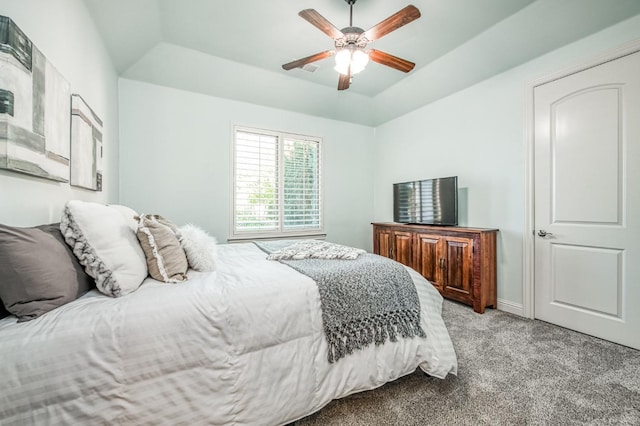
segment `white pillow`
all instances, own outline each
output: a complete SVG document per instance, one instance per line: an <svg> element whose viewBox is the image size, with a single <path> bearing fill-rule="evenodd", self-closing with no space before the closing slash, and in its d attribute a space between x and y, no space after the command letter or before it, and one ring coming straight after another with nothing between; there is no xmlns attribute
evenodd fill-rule
<svg viewBox="0 0 640 426"><path fill-rule="evenodd" d="M212 272L216 270L217 248L217 242L215 238L211 236L205 231L197 226L188 224L178 228L180 235L180 242L186 254L188 262L191 268L197 271L206 272Z"/></svg>
<svg viewBox="0 0 640 426"><path fill-rule="evenodd" d="M97 287L104 294L115 297L123 296L137 289L148 274L145 256L135 235L131 230L126 220L118 210L101 204L73 200L66 203L60 227L65 240L88 274L95 279Z"/></svg>
<svg viewBox="0 0 640 426"><path fill-rule="evenodd" d="M138 225L138 221L135 219L138 213L129 207L127 206L115 204L109 204L108 207L117 210L125 219L128 225L132 230L133 233L136 233Z"/></svg>

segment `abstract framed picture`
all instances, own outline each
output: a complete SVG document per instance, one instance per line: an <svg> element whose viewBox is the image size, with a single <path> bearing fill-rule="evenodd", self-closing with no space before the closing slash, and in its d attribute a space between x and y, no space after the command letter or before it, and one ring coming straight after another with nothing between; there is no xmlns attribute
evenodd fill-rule
<svg viewBox="0 0 640 426"><path fill-rule="evenodd" d="M103 131L103 123L80 95L74 94L71 97L71 181L71 185L98 191L102 191L102 177L103 141L102 137Z"/></svg>
<svg viewBox="0 0 640 426"><path fill-rule="evenodd" d="M62 182L69 182L70 144L70 85L12 20L4 16L0 16L0 168L28 174Z"/></svg>

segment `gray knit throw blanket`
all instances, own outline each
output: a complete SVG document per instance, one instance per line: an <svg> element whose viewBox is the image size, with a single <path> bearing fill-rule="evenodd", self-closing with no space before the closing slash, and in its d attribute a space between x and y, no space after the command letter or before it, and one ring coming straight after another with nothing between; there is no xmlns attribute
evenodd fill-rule
<svg viewBox="0 0 640 426"><path fill-rule="evenodd" d="M328 360L331 364L348 355L373 343L379 345L388 340L396 342L398 337L411 338L415 336L427 337L420 325L420 305L416 289L412 279L404 266L390 259L372 254L362 254L355 260L327 259L280 260L280 262L310 277L316 282L320 296L324 331L329 347ZM298 241L276 241L254 243L268 254Z"/></svg>

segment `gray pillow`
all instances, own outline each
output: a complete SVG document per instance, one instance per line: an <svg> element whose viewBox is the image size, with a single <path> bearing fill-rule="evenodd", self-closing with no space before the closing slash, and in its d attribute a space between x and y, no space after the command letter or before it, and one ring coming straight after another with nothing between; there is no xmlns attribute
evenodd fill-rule
<svg viewBox="0 0 640 426"><path fill-rule="evenodd" d="M8 312L17 316L19 322L28 321L76 299L96 285L92 278L88 276L64 240L58 223L30 228L20 228L0 225L0 299Z"/></svg>

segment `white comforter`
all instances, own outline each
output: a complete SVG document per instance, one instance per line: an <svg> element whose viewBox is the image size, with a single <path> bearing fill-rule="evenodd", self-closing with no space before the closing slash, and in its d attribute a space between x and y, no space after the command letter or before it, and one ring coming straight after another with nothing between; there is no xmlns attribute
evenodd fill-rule
<svg viewBox="0 0 640 426"><path fill-rule="evenodd" d="M285 424L316 411L333 399L373 388L412 372L418 366L428 374L441 378L457 370L455 353L441 317L441 295L415 271L410 271L416 283L422 308L421 319L428 338L399 339L399 343L371 346L332 364L328 363L317 287L311 279L278 262L264 260L266 255L252 244L219 245L219 270L215 273L190 272L190 281L178 284L163 284L149 278L136 292L118 299L103 296L94 291L33 321L18 324L13 316L0 321L0 424L171 424Z"/></svg>

